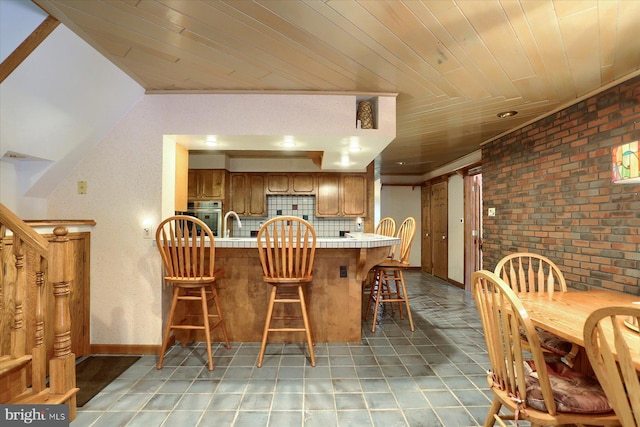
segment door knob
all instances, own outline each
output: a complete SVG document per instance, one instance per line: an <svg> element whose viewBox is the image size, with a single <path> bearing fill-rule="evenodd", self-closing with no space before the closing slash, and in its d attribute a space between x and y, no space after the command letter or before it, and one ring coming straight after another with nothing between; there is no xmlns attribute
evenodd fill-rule
<svg viewBox="0 0 640 427"><path fill-rule="evenodd" d="M446 238L446 236L443 235L442 238L444 241Z"/></svg>

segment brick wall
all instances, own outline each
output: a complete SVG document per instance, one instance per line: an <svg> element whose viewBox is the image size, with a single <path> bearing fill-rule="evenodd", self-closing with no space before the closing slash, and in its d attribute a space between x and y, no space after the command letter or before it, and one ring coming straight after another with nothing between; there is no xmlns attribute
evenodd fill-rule
<svg viewBox="0 0 640 427"><path fill-rule="evenodd" d="M571 288L601 287L640 296L640 185L614 185L611 181L611 150L615 145L640 139L640 76L612 88L483 146L483 225L484 229L483 268L493 270L498 260L506 254L518 251L529 251L543 254L560 266ZM488 217L488 207L496 207L496 217Z"/></svg>

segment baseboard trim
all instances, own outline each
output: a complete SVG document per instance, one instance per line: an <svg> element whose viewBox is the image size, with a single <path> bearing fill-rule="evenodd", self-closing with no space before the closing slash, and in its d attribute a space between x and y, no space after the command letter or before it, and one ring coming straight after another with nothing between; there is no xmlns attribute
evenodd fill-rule
<svg viewBox="0 0 640 427"><path fill-rule="evenodd" d="M464 289L465 289L465 287L464 283L461 283L451 279L446 280L451 284L459 288Z"/></svg>
<svg viewBox="0 0 640 427"><path fill-rule="evenodd" d="M138 345L116 344L90 344L90 354L95 354L159 354L162 345Z"/></svg>

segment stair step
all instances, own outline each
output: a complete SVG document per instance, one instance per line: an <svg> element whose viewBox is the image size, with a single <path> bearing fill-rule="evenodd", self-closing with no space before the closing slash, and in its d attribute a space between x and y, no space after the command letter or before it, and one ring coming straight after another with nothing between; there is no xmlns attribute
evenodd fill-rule
<svg viewBox="0 0 640 427"><path fill-rule="evenodd" d="M0 357L0 376L2 376L17 369L21 368L29 364L32 359L32 355L25 355L18 358L14 358L8 354L4 356Z"/></svg>
<svg viewBox="0 0 640 427"><path fill-rule="evenodd" d="M38 393L28 390L20 395L12 399L6 403L13 404L61 404L66 402L79 391L79 388L73 388L63 394L52 394L49 388L47 388Z"/></svg>

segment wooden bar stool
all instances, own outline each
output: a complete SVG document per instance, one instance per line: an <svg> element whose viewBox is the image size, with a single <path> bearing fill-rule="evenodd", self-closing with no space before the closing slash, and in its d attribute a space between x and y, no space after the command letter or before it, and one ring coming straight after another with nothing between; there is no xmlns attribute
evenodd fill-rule
<svg viewBox="0 0 640 427"><path fill-rule="evenodd" d="M377 225L374 233L383 236L391 237L395 235L396 229L396 223L394 219L390 217L385 217L379 221ZM363 296L369 293L377 281L379 277L378 271L373 267L368 273L362 284L362 290ZM393 253L393 247L390 247L389 258L391 258Z"/></svg>
<svg viewBox="0 0 640 427"><path fill-rule="evenodd" d="M204 330L207 347L208 361L208 368L211 372L214 368L212 357L211 338L211 330L220 326L228 349L231 347L220 305L216 285L216 274L214 270L215 254L215 243L213 233L203 221L191 216L179 215L167 218L160 223L156 231L156 242L163 261L165 272L164 280L173 285L173 299L156 369L161 369L172 330L188 330L192 333L197 330ZM190 301L200 301L202 313L192 314L186 309L184 318L179 321L175 319L176 308L180 302L188 303ZM208 305L212 299L217 313L210 313ZM181 346L187 347L184 339ZM194 322L186 323L187 319Z"/></svg>
<svg viewBox="0 0 640 427"><path fill-rule="evenodd" d="M258 232L257 241L263 272L263 278L266 283L272 286L259 356L257 366L262 366L268 335L272 332L304 332L309 350L311 366L315 367L315 360L312 340L303 287L312 281L312 273L316 244L316 233L310 223L297 217L287 216L280 216L265 222ZM291 305L299 306L300 315L291 315L286 311L274 313L275 304ZM280 323L278 327L271 326L273 321Z"/></svg>
<svg viewBox="0 0 640 427"><path fill-rule="evenodd" d="M401 239L401 243L394 247L392 257L375 266L376 271L373 286L370 292L368 304L365 314L365 321L373 305L374 311L372 329L374 333L379 312L380 306L386 303L390 303L393 310L393 303L398 303L400 318L404 319L402 303L405 304L411 331L415 331L410 309L409 300L406 289L403 272L409 265L409 258L412 242L415 234L416 226L415 218L409 216L403 222L398 230L397 237Z"/></svg>

